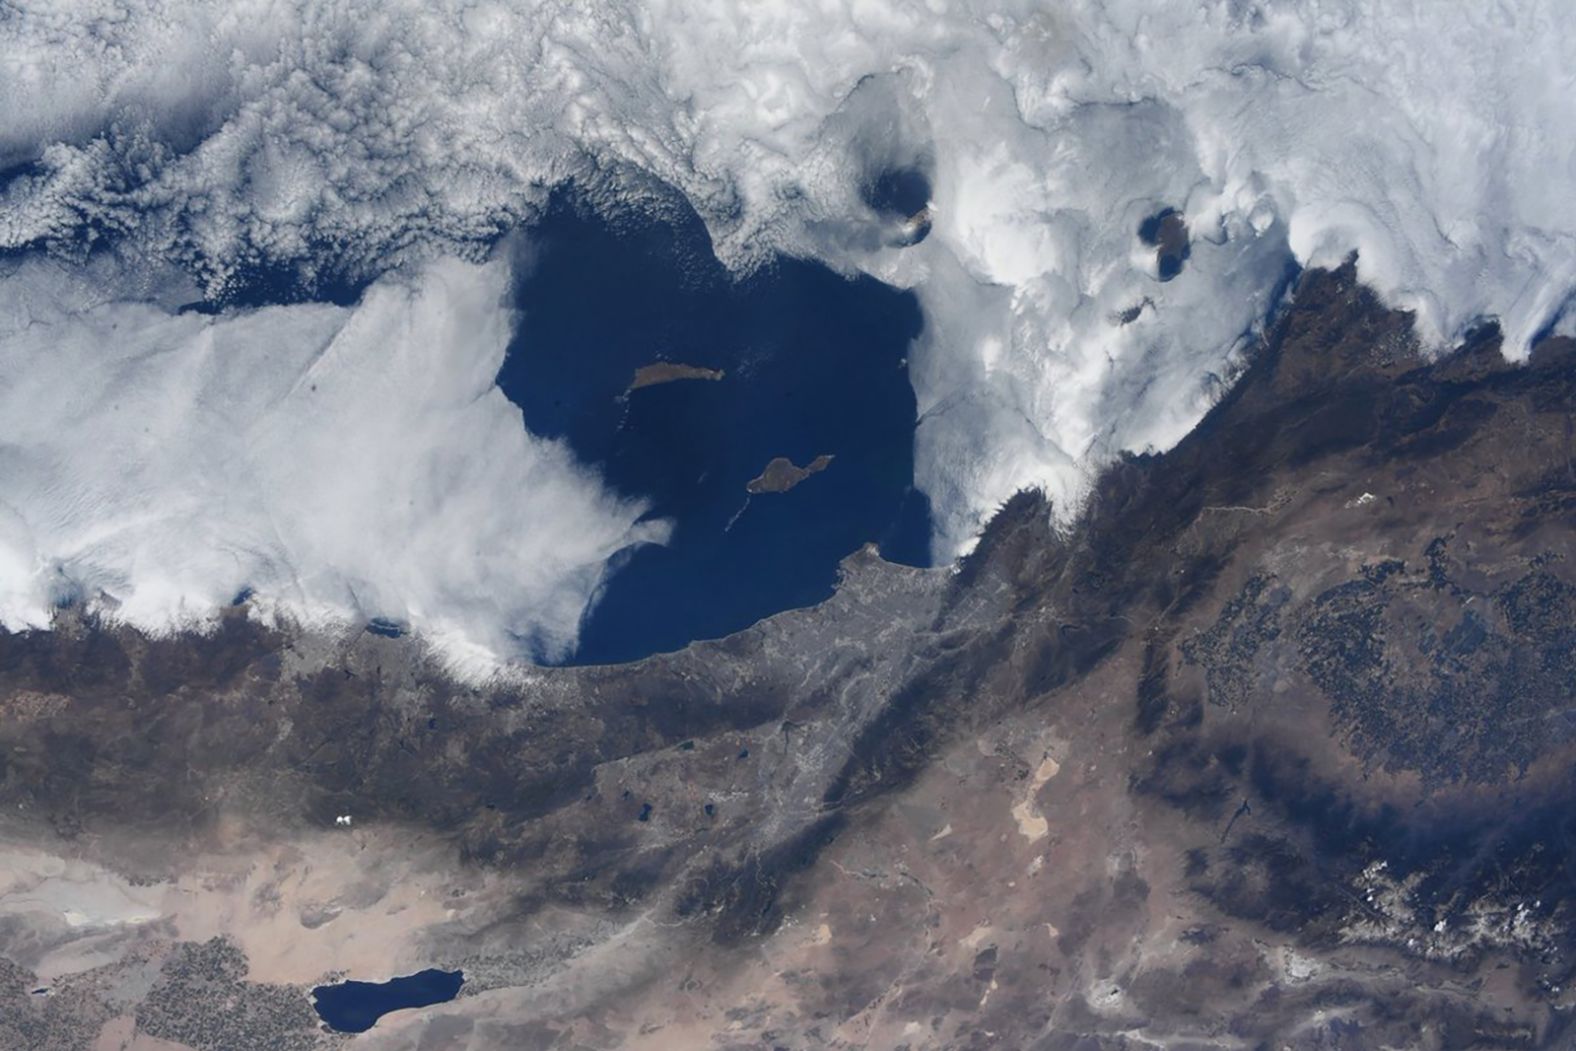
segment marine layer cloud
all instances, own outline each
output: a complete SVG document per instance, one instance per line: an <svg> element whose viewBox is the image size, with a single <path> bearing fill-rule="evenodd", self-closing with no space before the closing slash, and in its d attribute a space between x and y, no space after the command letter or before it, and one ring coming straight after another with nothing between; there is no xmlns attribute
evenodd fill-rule
<svg viewBox="0 0 1576 1051"><path fill-rule="evenodd" d="M39 626L66 597L150 630L202 623L244 586L272 613L310 621L397 616L464 656L566 652L610 556L664 532L558 444L533 437L491 382L512 329L504 236L524 236L553 188L573 182L594 199L655 208L675 193L704 220L719 258L741 274L784 253L914 290L926 320L908 363L919 404L915 480L931 499L939 561L966 550L994 508L1024 486L1045 489L1062 515L1074 514L1095 470L1121 452L1167 448L1198 421L1284 293L1287 270L1358 258L1358 273L1387 303L1414 311L1418 339L1437 349L1488 319L1500 324L1510 356L1561 328L1576 279L1576 117L1571 18L1558 3L1245 2L750 3L652 0L643 3L47 2L0 9L0 623ZM185 298L224 299L258 272L369 285L356 305L310 303L177 313ZM892 237L868 190L891 171L920 172L930 187L930 236L916 245ZM1137 229L1168 207L1184 220L1191 244L1185 268L1167 281Z"/></svg>

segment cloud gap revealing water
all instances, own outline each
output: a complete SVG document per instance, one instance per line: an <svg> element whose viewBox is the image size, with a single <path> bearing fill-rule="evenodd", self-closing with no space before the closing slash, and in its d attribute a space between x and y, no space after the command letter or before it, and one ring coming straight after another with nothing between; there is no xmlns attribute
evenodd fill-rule
<svg viewBox="0 0 1576 1051"><path fill-rule="evenodd" d="M669 544L636 547L614 561L600 596L583 621L574 663L620 662L730 633L778 611L812 604L831 594L839 561L866 543L876 543L889 559L924 565L930 537L929 504L913 487L915 400L906 371L906 351L922 325L915 297L865 277L849 281L821 265L786 259L737 281L714 259L705 228L693 214L599 218L565 197L548 210L516 267L520 324L497 382L536 434L565 440L616 492L650 501L649 515L675 523Z"/></svg>

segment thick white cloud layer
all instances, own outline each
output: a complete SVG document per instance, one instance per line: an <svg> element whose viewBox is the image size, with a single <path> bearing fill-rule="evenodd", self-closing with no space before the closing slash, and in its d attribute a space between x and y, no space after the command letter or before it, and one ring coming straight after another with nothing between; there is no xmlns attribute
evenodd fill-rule
<svg viewBox="0 0 1576 1051"><path fill-rule="evenodd" d="M379 617L412 623L458 660L535 652L558 656L575 638L579 617L609 555L631 542L664 539L662 525L635 523L642 508L607 495L560 444L530 437L515 406L493 385L513 321L503 302L508 268L499 262L480 266L447 259L410 279L385 278L354 309L314 305L272 307L218 319L103 298L90 281L48 263L30 263L5 276L0 326L0 623L45 626L59 600L82 600L140 627L160 631L199 624L248 588L262 612L309 623L341 623Z"/></svg>
<svg viewBox="0 0 1576 1051"><path fill-rule="evenodd" d="M568 0L525 4L431 0L24 0L0 16L0 165L32 165L0 198L0 246L81 246L95 238L187 267L215 290L255 262L369 273L444 251L465 254L532 213L548 187L572 177L614 194L651 175L681 191L710 226L719 255L739 268L781 250L915 288L928 324L910 362L923 417L916 443L919 480L936 506L938 556L964 549L993 507L1023 485L1040 484L1071 510L1094 467L1119 450L1169 446L1199 418L1247 333L1270 308L1286 260L1327 265L1359 250L1361 275L1391 303L1416 310L1420 337L1437 346L1485 316L1501 319L1512 355L1560 317L1576 281L1576 21L1558 0L1428 3L1381 0L1051 1ZM872 173L897 164L926 167L934 183L934 233L917 248L888 248L859 192ZM1135 228L1164 204L1181 209L1194 235L1192 257L1178 279L1161 285ZM436 602L432 573L386 579L390 603L420 578L423 602ZM610 513L608 535L575 550L589 557L617 534L628 513ZM350 556L336 530L323 539L325 560ZM164 322L170 339L185 338L185 320ZM335 316L305 309L290 324Z"/></svg>

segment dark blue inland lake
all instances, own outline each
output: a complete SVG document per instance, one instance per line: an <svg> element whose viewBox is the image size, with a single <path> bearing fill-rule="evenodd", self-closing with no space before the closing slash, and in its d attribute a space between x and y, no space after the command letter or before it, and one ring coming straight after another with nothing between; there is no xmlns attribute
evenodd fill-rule
<svg viewBox="0 0 1576 1051"><path fill-rule="evenodd" d="M367 1031L384 1015L398 1010L430 1006L454 999L463 984L463 973L429 969L414 974L379 983L352 981L317 987L313 990L313 1003L318 1014L329 1027L340 1032L358 1033Z"/></svg>
<svg viewBox="0 0 1576 1051"><path fill-rule="evenodd" d="M848 280L819 265L787 259L736 282L715 259L706 231L695 215L599 217L562 197L531 232L531 258L520 266L515 293L522 320L497 381L535 434L562 439L617 492L649 501L650 515L674 521L671 543L637 547L615 561L600 598L584 620L574 664L621 662L732 633L778 611L814 604L832 594L839 561L871 541L892 561L928 564L930 505L913 487L915 400L906 369L907 349L921 328L916 298L868 278Z"/></svg>

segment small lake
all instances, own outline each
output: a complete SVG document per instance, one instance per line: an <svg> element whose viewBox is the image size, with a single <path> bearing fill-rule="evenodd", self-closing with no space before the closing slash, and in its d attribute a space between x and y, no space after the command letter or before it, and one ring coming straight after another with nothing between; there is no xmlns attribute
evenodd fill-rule
<svg viewBox="0 0 1576 1051"><path fill-rule="evenodd" d="M575 664L627 661L738 631L775 612L817 603L832 594L840 560L872 542L892 561L926 565L931 529L929 502L912 487L916 403L905 366L909 347L922 325L916 297L866 277L851 280L817 264L786 258L738 281L717 262L700 219L678 206L659 217L636 214L607 219L562 198L529 233L532 258L519 269L515 293L520 325L497 381L534 433L566 441L614 490L650 501L652 514L676 525L669 545L640 547L615 562L600 599L583 622Z"/></svg>
<svg viewBox="0 0 1576 1051"><path fill-rule="evenodd" d="M348 981L316 987L312 994L314 1006L318 1014L329 1027L339 1032L358 1033L367 1031L384 1015L398 1010L425 1007L450 1001L456 997L463 983L463 972L428 969L417 973L383 982Z"/></svg>

